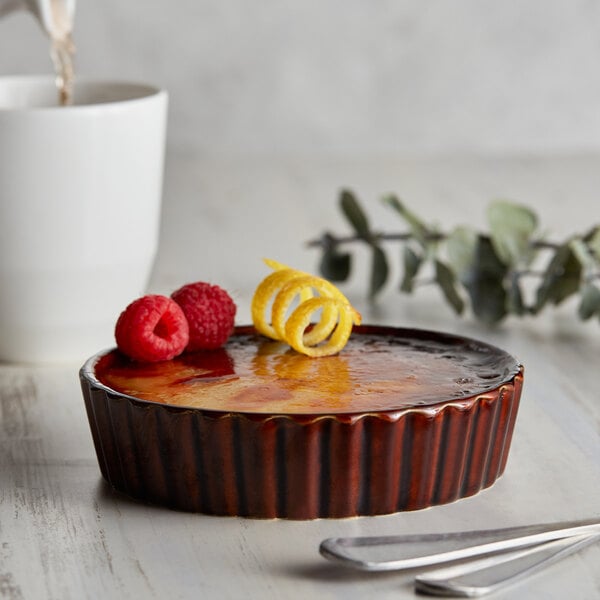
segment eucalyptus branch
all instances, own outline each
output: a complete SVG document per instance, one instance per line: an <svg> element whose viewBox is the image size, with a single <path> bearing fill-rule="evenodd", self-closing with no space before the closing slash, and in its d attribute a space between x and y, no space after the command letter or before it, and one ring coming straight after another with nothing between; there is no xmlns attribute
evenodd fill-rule
<svg viewBox="0 0 600 600"><path fill-rule="evenodd" d="M332 245L337 247L356 243L357 242L365 241L360 235L335 236L329 233L325 233L319 238L311 240L306 243L307 247L315 247L326 248ZM382 242L405 242L414 239L414 235L410 232L396 233L374 232L369 241ZM437 242L446 240L446 236L441 233L433 233L426 236L427 242Z"/></svg>
<svg viewBox="0 0 600 600"><path fill-rule="evenodd" d="M428 224L410 210L394 195L382 197L384 204L394 211L408 230L398 232L373 229L366 213L353 193L345 189L340 196L340 209L353 230L352 234L338 235L327 232L307 243L308 247L321 249L321 274L333 281L344 282L351 274L353 254L347 249L356 244L366 245L372 253L370 280L368 286L370 298L375 298L388 282L390 269L387 249L390 244L400 244L403 274L399 290L411 294L416 288L432 282L439 286L443 296L458 314L462 314L468 301L476 318L488 323L497 323L510 314L520 316L536 314L549 305L558 305L571 296L579 295L578 314L583 319L600 318L600 288L595 282L600 280L600 226L595 226L586 233L573 235L562 243L538 237L538 216L525 206L499 200L490 204L487 211L489 232L481 232L463 225L445 233ZM523 278L539 280L532 301L525 301L522 286ZM433 279L419 276L427 263L433 269ZM546 260L541 268L532 266L545 256Z"/></svg>
<svg viewBox="0 0 600 600"><path fill-rule="evenodd" d="M326 231L320 238L309 240L306 244L307 247L312 248L318 247L324 249L331 246L339 247L365 241L361 236L357 235L336 236ZM393 233L379 232L374 232L370 241L383 242L404 242L415 239L415 236L410 232ZM542 240L534 240L529 243L533 249L551 249L555 250L561 247L559 243ZM425 236L426 242L442 242L447 240L447 234L436 232Z"/></svg>

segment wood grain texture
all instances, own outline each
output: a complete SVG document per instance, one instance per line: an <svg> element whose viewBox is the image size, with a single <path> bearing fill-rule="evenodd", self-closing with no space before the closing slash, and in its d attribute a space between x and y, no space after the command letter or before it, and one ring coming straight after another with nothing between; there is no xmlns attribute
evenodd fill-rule
<svg viewBox="0 0 600 600"><path fill-rule="evenodd" d="M140 504L112 491L101 479L77 377L80 364L51 367L0 365L0 600L191 599L201 598L278 600L308 598L414 598L411 575L353 573L326 562L316 551L323 537L435 532L498 527L600 516L600 404L599 385L600 329L596 323L583 325L574 318L572 306L521 323L513 321L496 330L485 330L467 318L460 320L441 309L437 294L420 296L417 302L401 301L394 289L377 308L362 307L366 322L434 328L479 338L510 351L526 366L526 379L506 470L493 486L472 497L431 509L389 516L307 521L257 520L189 514ZM497 598L521 597L530 600L587 600L600 596L600 546L595 545ZM177 221L190 223L206 211L189 198L187 214L175 203L166 209L168 227L154 283L155 289L167 289L183 282L171 280L179 265L176 259L190 241L171 234ZM258 282L260 274L259 256L270 254L259 239L245 253L256 253L257 271L247 278ZM341 166L334 175L315 175L314 189L344 180ZM258 202L269 184L257 176L250 200ZM489 165L475 173L475 181L499 181ZM240 284L235 292L241 311L253 288ZM505 177L513 173L524 183L526 166L516 162L512 170L503 165ZM222 258L225 284L235 284L226 256ZM414 166L419 175L440 173L440 167ZM191 179L169 184L171 194L178 189L190 189ZM234 235L238 226L223 220L221 235ZM312 232L309 228L293 234L299 247ZM226 175L210 184L213 191L226 188ZM316 208L307 207L306 223L317 222ZM582 174L571 162L566 173ZM523 189L541 193L530 181ZM223 208L215 199L213 216ZM203 248L201 238L194 239L198 252ZM389 178L376 184L395 181L390 166ZM433 199L421 212L436 208ZM469 186L464 177L456 185ZM450 181L449 168L441 172ZM397 168L411 172L406 163ZM367 177L367 169L354 178Z"/></svg>

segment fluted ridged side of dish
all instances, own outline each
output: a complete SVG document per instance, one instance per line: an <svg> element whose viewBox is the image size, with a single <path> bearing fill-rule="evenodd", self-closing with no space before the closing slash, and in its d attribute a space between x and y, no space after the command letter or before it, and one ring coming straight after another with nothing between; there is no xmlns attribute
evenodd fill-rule
<svg viewBox="0 0 600 600"><path fill-rule="evenodd" d="M314 519L386 514L447 503L473 494L493 484L505 469L520 397L523 378L522 370L509 382L492 391L466 399L406 410L359 414L319 415L260 415L215 412L149 403L104 389L82 373L81 382L96 452L103 477L116 489L136 499L177 509L220 515L234 515L261 518Z"/></svg>

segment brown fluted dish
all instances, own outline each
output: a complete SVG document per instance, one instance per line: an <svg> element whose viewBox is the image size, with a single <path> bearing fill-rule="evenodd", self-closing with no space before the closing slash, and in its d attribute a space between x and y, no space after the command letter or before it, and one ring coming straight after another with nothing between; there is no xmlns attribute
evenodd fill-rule
<svg viewBox="0 0 600 600"><path fill-rule="evenodd" d="M184 354L174 360L150 364L134 363L115 350L92 356L79 372L101 474L114 488L136 499L176 509L221 515L299 519L386 514L446 503L474 494L492 484L505 470L523 381L523 368L513 357L496 347L471 339L429 331L372 326L356 326L348 344L338 356L314 359L296 353L284 344L261 337L250 327L238 327L224 349Z"/></svg>

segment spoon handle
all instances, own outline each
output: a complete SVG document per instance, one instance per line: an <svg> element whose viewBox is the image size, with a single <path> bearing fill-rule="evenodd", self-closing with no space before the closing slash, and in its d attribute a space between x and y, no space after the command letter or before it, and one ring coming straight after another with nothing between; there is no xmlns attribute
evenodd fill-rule
<svg viewBox="0 0 600 600"><path fill-rule="evenodd" d="M557 539L515 551L473 560L466 563L444 568L417 576L415 580L415 590L423 594L438 596L467 597L479 597L499 590L515 583L543 569L590 544L600 541L600 534L588 534Z"/></svg>
<svg viewBox="0 0 600 600"><path fill-rule="evenodd" d="M422 567L520 548L562 538L587 534L600 534L600 521L592 520L523 526L502 529L434 534L364 537L328 538L321 543L319 550L324 557L352 568L367 571L381 571L402 570Z"/></svg>

